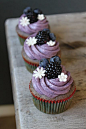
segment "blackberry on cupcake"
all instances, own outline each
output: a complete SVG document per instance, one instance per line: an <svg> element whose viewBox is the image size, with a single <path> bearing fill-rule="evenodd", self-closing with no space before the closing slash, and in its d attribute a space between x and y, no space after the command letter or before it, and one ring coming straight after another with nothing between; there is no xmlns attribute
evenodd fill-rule
<svg viewBox="0 0 86 129"><path fill-rule="evenodd" d="M58 75L60 75L62 71L61 64L61 59L57 56L52 56L54 57L50 58L50 62L49 63L48 59L43 59L41 60L39 65L44 68L45 68L45 74L48 79L51 79L58 78Z"/></svg>
<svg viewBox="0 0 86 129"><path fill-rule="evenodd" d="M40 30L36 36L37 40L37 45L41 45L46 43L51 40L54 41L56 40L56 38L54 34L49 31L51 30L47 29L43 29L41 32Z"/></svg>
<svg viewBox="0 0 86 129"><path fill-rule="evenodd" d="M45 28L49 28L49 24L46 17L45 16L40 9L37 8L33 9L31 7L27 7L23 10L23 14L20 16L18 24L16 27L16 31L18 35L21 45L23 45L26 38L28 38L28 37L33 35L36 36L36 34L40 31Z"/></svg>
<svg viewBox="0 0 86 129"><path fill-rule="evenodd" d="M41 59L40 66L36 68L33 72L32 78L32 82L30 82L29 87L31 93L33 97L33 101L35 106L41 111L45 113L52 114L60 113L64 111L68 108L71 103L71 99L72 99L74 94L76 90L75 84L72 77L71 78L70 72L65 70L65 67L61 65L61 61L59 57L58 59L58 56L53 56L55 57L50 58L50 60L46 59L46 58L42 60Z"/></svg>

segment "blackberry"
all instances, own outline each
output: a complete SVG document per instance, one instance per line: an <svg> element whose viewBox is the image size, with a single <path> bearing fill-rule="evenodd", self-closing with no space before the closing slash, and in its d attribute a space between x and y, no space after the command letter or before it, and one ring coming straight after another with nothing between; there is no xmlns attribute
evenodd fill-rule
<svg viewBox="0 0 86 129"><path fill-rule="evenodd" d="M23 14L25 14L26 15L29 20L30 18L30 23L33 23L38 21L38 17L37 19L38 15L38 14L42 14L42 11L41 10L37 8L33 10L32 9L31 7L27 7L23 10Z"/></svg>
<svg viewBox="0 0 86 129"><path fill-rule="evenodd" d="M47 32L48 31L38 31L40 32L36 35L37 41L37 45L41 45L44 44L50 40L49 35Z"/></svg>
<svg viewBox="0 0 86 129"><path fill-rule="evenodd" d="M60 75L62 71L62 69L60 65L57 65L59 64L55 62L51 62L47 65L45 74L48 79L51 79L58 78L58 75Z"/></svg>
<svg viewBox="0 0 86 129"><path fill-rule="evenodd" d="M30 19L30 23L33 23L38 21L36 14L34 12L30 11L27 15L28 19Z"/></svg>

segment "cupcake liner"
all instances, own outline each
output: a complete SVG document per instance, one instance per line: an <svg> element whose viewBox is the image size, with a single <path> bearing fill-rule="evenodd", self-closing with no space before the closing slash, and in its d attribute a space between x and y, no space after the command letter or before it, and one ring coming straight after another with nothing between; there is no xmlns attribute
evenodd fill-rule
<svg viewBox="0 0 86 129"><path fill-rule="evenodd" d="M46 100L42 98L38 97L33 94L31 90L30 91L33 97L33 102L36 107L36 108L45 113L50 114L57 114L65 111L66 110L67 110L71 103L71 101L76 90L76 87L72 94L68 97L64 99L54 101L56 100L53 101L51 100ZM29 88L30 90L30 85L31 83L30 81Z"/></svg>
<svg viewBox="0 0 86 129"><path fill-rule="evenodd" d="M26 39L29 35L21 31L18 27L18 24L16 27L16 31L21 45L23 46Z"/></svg>
<svg viewBox="0 0 86 129"><path fill-rule="evenodd" d="M42 101L41 99L41 101L34 97L33 98L33 102L36 107L36 108L45 113L50 114L57 114L63 112L68 109L69 105L70 107L72 97L69 99L65 101L55 102L57 103L52 102L48 103L50 102Z"/></svg>
<svg viewBox="0 0 86 129"><path fill-rule="evenodd" d="M33 64L28 64L28 63L24 61L25 63L25 65L27 69L29 72L33 73L33 71L38 67Z"/></svg>
<svg viewBox="0 0 86 129"><path fill-rule="evenodd" d="M23 47L25 40L25 39L21 37L18 35L20 43Z"/></svg>
<svg viewBox="0 0 86 129"><path fill-rule="evenodd" d="M39 65L28 61L23 58L25 63L25 65L27 69L30 73L34 73L33 72L38 66Z"/></svg>
<svg viewBox="0 0 86 129"><path fill-rule="evenodd" d="M22 57L25 63L25 65L27 69L30 73L34 73L33 72L39 65L39 63L37 63L30 61L26 59L25 60L25 56L24 58L22 54Z"/></svg>

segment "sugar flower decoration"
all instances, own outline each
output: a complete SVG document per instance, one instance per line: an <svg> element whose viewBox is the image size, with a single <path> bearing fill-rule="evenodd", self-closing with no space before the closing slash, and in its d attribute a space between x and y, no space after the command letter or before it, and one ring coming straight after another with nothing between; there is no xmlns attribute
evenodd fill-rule
<svg viewBox="0 0 86 129"><path fill-rule="evenodd" d="M54 46L55 45L55 41L49 40L51 41L47 42L48 46Z"/></svg>
<svg viewBox="0 0 86 129"><path fill-rule="evenodd" d="M67 80L67 75L66 75L63 73L60 74L62 75L58 75L59 81L62 82L66 82Z"/></svg>
<svg viewBox="0 0 86 129"><path fill-rule="evenodd" d="M26 44L29 46L31 46L37 43L37 39L35 37L31 37L28 39L26 39Z"/></svg>
<svg viewBox="0 0 86 129"><path fill-rule="evenodd" d="M22 26L26 26L30 24L29 20L30 21L31 20L26 17L22 17L21 21L20 19L20 23Z"/></svg>
<svg viewBox="0 0 86 129"><path fill-rule="evenodd" d="M45 77L45 71L42 66L41 68L37 67L37 69L38 70L33 71L34 74L32 75L36 78L40 78L41 79L44 75Z"/></svg>
<svg viewBox="0 0 86 129"><path fill-rule="evenodd" d="M45 19L44 14L38 14L38 20L44 20Z"/></svg>

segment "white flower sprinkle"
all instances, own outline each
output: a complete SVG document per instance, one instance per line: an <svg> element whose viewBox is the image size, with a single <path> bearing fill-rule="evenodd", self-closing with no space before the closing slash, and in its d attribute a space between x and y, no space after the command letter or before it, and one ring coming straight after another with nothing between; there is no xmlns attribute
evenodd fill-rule
<svg viewBox="0 0 86 129"><path fill-rule="evenodd" d="M37 39L35 37L31 37L28 39L26 39L26 44L29 46L31 46L37 43Z"/></svg>
<svg viewBox="0 0 86 129"><path fill-rule="evenodd" d="M45 18L44 14L38 14L38 20L44 20Z"/></svg>
<svg viewBox="0 0 86 129"><path fill-rule="evenodd" d="M44 75L45 77L45 70L43 70L43 67L39 68L38 66L37 69L38 70L33 71L34 74L32 75L36 78L40 78L41 79Z"/></svg>
<svg viewBox="0 0 86 129"><path fill-rule="evenodd" d="M21 18L20 23L23 27L29 25L31 23L29 21L31 20L26 17L22 17L22 20Z"/></svg>
<svg viewBox="0 0 86 129"><path fill-rule="evenodd" d="M55 41L49 40L51 41L47 42L48 46L54 46L55 45Z"/></svg>
<svg viewBox="0 0 86 129"><path fill-rule="evenodd" d="M62 82L66 82L67 80L67 75L66 75L63 73L60 74L62 75L58 75L59 81Z"/></svg>

